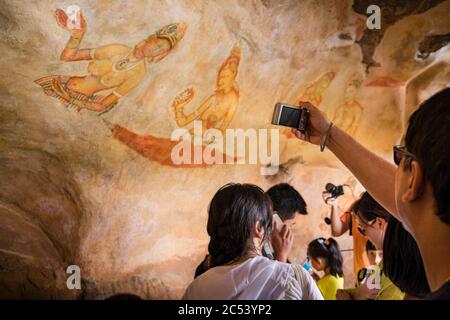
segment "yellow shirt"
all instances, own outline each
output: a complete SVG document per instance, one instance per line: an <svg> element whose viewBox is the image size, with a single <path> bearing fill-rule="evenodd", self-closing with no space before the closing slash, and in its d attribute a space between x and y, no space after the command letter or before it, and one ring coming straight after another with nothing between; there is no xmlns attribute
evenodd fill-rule
<svg viewBox="0 0 450 320"><path fill-rule="evenodd" d="M338 289L343 289L344 287L344 278L342 277L330 275L326 275L317 282L317 285L323 296L325 300L336 300L336 293Z"/></svg>
<svg viewBox="0 0 450 320"><path fill-rule="evenodd" d="M404 298L405 293L402 292L399 288L395 286L389 278L382 271L380 282L380 290L376 300L403 300ZM380 269L383 270L383 261L381 261L379 265Z"/></svg>
<svg viewBox="0 0 450 320"><path fill-rule="evenodd" d="M384 274L383 269L383 262L381 261L378 266L374 266L370 267L368 271L373 279L378 279L379 292L375 300L403 300L405 295L399 288L395 286L389 278ZM357 288L352 288L344 290L353 296ZM359 280L357 286L358 288L360 285ZM371 281L366 278L365 281Z"/></svg>

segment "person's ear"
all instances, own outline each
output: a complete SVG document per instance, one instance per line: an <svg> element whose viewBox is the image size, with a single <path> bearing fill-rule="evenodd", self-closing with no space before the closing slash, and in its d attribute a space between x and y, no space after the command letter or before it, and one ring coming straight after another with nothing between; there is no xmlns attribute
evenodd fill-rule
<svg viewBox="0 0 450 320"><path fill-rule="evenodd" d="M423 171L418 161L412 160L410 166L410 173L408 179L408 187L407 192L403 195L403 200L408 201L414 201L422 195L424 189L425 181Z"/></svg>
<svg viewBox="0 0 450 320"><path fill-rule="evenodd" d="M257 221L257 223L253 226L253 230L254 236L260 239L263 239L265 231L263 225L259 222L261 221Z"/></svg>
<svg viewBox="0 0 450 320"><path fill-rule="evenodd" d="M377 228L381 230L384 230L387 224L387 221L385 219L378 217L376 219L375 225L376 223Z"/></svg>

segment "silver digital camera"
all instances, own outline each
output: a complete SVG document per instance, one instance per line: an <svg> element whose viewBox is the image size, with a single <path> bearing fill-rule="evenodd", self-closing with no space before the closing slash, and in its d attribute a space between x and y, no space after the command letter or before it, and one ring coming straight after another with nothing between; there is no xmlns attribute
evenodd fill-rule
<svg viewBox="0 0 450 320"><path fill-rule="evenodd" d="M272 124L284 126L293 128L297 129L304 134L307 131L309 119L310 114L308 109L304 107L299 107L284 103L276 103L272 119Z"/></svg>

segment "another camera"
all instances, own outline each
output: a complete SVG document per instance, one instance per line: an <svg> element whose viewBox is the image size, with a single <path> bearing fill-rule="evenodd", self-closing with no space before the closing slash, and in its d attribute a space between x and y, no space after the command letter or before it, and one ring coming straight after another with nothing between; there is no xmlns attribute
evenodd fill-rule
<svg viewBox="0 0 450 320"><path fill-rule="evenodd" d="M327 183L325 187L326 191L326 192L330 193L332 198L336 198L342 195L344 195L343 185L341 185L335 186L335 185L331 183Z"/></svg>
<svg viewBox="0 0 450 320"><path fill-rule="evenodd" d="M307 131L310 113L308 109L304 107L298 107L284 103L276 103L275 107L272 120L272 124L284 126L293 128L297 129L304 134Z"/></svg>
<svg viewBox="0 0 450 320"><path fill-rule="evenodd" d="M327 201L331 198L337 198L342 195L344 195L344 191L343 189L344 185L340 185L336 186L335 185L331 183L327 183L325 187L327 194L328 192L331 196L324 200ZM331 224L331 220L329 217L325 217L327 218L324 218L325 223L329 225Z"/></svg>

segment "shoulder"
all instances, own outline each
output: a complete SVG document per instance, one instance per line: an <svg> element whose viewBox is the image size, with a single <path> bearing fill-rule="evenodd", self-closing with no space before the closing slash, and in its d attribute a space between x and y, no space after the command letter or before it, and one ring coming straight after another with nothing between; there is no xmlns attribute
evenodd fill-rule
<svg viewBox="0 0 450 320"><path fill-rule="evenodd" d="M324 300L316 283L309 273L299 264L291 264L290 267L291 271L287 281L286 296L295 297L295 299L308 300Z"/></svg>
<svg viewBox="0 0 450 320"><path fill-rule="evenodd" d="M342 283L343 285L344 279L345 278L329 275L322 277L318 282L317 282L319 286L323 284L329 285L338 286Z"/></svg>
<svg viewBox="0 0 450 320"><path fill-rule="evenodd" d="M450 300L450 280L449 280L439 289L436 291L430 294L425 298L428 300Z"/></svg>

